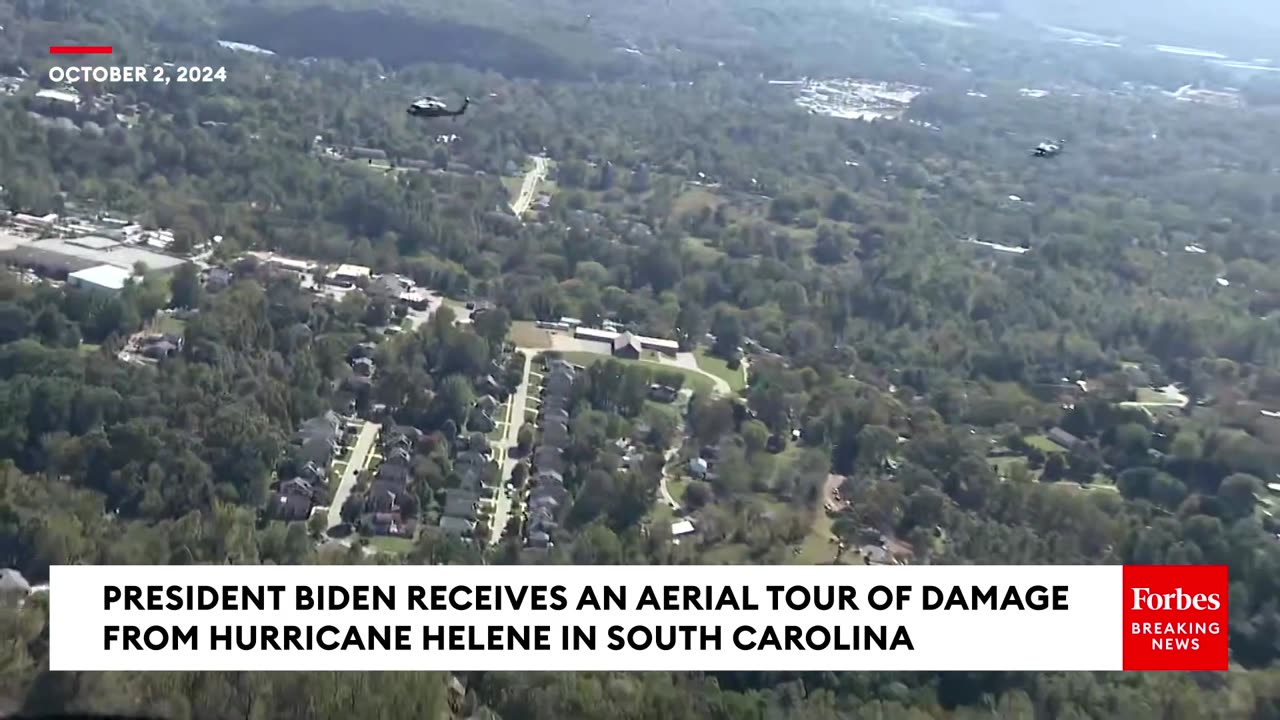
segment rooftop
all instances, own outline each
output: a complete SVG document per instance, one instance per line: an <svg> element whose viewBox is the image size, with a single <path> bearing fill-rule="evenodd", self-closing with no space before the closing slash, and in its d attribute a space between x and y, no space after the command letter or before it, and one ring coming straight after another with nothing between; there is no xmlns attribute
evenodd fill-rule
<svg viewBox="0 0 1280 720"><path fill-rule="evenodd" d="M347 264L341 264L333 272L333 276L351 277L355 278L364 277L368 277L372 274L370 268L362 266Z"/></svg>
<svg viewBox="0 0 1280 720"><path fill-rule="evenodd" d="M41 99L74 104L78 104L81 99L79 94L71 91L52 89L41 89L34 94L36 98Z"/></svg>
<svg viewBox="0 0 1280 720"><path fill-rule="evenodd" d="M115 290L122 290L129 279L133 277L132 271L113 265L98 265L81 271L73 272L68 275L68 279L100 287Z"/></svg>
<svg viewBox="0 0 1280 720"><path fill-rule="evenodd" d="M37 261L43 256L55 256L61 260L71 259L70 265L80 265L76 269L83 270L99 265L110 265L129 270L141 261L150 270L167 271L186 263L184 259L129 245L105 237L91 236L69 239L54 238L40 239L15 233L5 229L0 229L0 251L18 259Z"/></svg>

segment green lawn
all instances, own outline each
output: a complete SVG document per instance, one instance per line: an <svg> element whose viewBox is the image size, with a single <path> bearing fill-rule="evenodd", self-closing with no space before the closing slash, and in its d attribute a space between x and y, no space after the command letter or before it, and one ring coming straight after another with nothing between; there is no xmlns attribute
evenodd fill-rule
<svg viewBox="0 0 1280 720"><path fill-rule="evenodd" d="M799 554L795 556L793 563L807 565L828 564L835 560L838 545L830 541L835 537L832 531L832 520L825 510L819 509L815 516L810 532L801 545Z"/></svg>
<svg viewBox="0 0 1280 720"><path fill-rule="evenodd" d="M711 379L700 373L678 366L646 360L632 360L616 358L608 355L586 352L562 352L562 357L568 362L586 367L598 362L613 359L625 364L639 364L654 371L666 371L681 374L684 378L684 386L692 389L698 394L708 394L714 389L714 384Z"/></svg>
<svg viewBox="0 0 1280 720"><path fill-rule="evenodd" d="M746 381L744 369L740 367L736 370L730 369L726 361L718 357L710 355L703 349L698 349L695 353L698 366L703 371L711 374L725 381L733 392L739 392L746 388Z"/></svg>
<svg viewBox="0 0 1280 720"><path fill-rule="evenodd" d="M702 555L703 563L717 565L722 564L737 565L746 564L750 558L750 548L745 544L735 543L714 546Z"/></svg>
<svg viewBox="0 0 1280 720"><path fill-rule="evenodd" d="M369 539L369 545L374 548L380 551L395 554L403 554L408 552L414 547L414 541L410 539L397 537L383 536L374 536Z"/></svg>
<svg viewBox="0 0 1280 720"><path fill-rule="evenodd" d="M675 516L672 510L662 499L660 495L656 499L655 503L648 517L648 523L653 527L657 527L664 526L669 528L671 524L675 521Z"/></svg>
<svg viewBox="0 0 1280 720"><path fill-rule="evenodd" d="M163 334L167 334L182 335L185 331L185 321L173 317L168 315L163 315L157 317L154 327L156 333Z"/></svg>
<svg viewBox="0 0 1280 720"><path fill-rule="evenodd" d="M1066 453L1067 449L1056 443L1043 434L1024 436L1024 441L1030 446L1047 453Z"/></svg>
<svg viewBox="0 0 1280 720"><path fill-rule="evenodd" d="M685 499L689 485L689 481L684 479L673 479L668 481L668 490L674 500L682 506L684 505Z"/></svg>
<svg viewBox="0 0 1280 720"><path fill-rule="evenodd" d="M83 354L92 354L97 353L101 349L101 345L90 343L82 343L78 349Z"/></svg>

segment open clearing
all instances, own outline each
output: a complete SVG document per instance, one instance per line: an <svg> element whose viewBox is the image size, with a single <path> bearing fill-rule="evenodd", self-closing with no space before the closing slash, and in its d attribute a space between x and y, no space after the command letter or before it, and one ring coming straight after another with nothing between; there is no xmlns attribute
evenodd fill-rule
<svg viewBox="0 0 1280 720"><path fill-rule="evenodd" d="M1024 438L1024 441L1030 446L1046 453L1064 453L1068 450L1044 435L1031 435Z"/></svg>
<svg viewBox="0 0 1280 720"><path fill-rule="evenodd" d="M745 369L741 366L736 370L730 369L726 361L718 357L712 356L702 349L698 349L695 353L697 364L700 369L725 381L733 393L740 392L746 387Z"/></svg>
<svg viewBox="0 0 1280 720"><path fill-rule="evenodd" d="M576 351L578 352L561 352L562 357L566 360L577 365L587 366L607 360L612 359L624 364L638 364L654 372L668 372L684 376L684 386L693 389L695 393L708 394L714 389L714 381L705 374L675 365L646 360L633 360L614 357L610 355Z"/></svg>
<svg viewBox="0 0 1280 720"><path fill-rule="evenodd" d="M550 332L537 327L536 323L529 321L512 321L508 337L516 347L535 349L552 349L552 337Z"/></svg>

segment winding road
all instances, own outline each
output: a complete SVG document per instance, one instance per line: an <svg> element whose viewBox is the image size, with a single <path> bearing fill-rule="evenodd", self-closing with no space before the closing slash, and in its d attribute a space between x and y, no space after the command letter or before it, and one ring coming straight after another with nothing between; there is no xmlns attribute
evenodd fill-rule
<svg viewBox="0 0 1280 720"><path fill-rule="evenodd" d="M545 178L549 165L547 158L540 156L533 156L534 167L526 173L518 197L511 206L512 211L518 218L523 216L528 210L535 198L538 185Z"/></svg>

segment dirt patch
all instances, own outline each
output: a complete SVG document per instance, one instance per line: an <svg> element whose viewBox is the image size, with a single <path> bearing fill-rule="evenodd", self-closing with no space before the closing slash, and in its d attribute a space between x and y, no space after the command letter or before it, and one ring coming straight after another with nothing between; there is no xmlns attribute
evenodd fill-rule
<svg viewBox="0 0 1280 720"><path fill-rule="evenodd" d="M824 484L823 498L824 500L824 509L828 512L833 513L837 513L847 508L850 504L840 496L840 488L847 479L844 475L829 474Z"/></svg>

